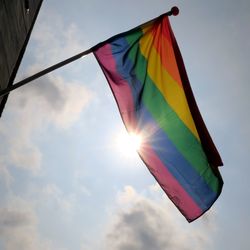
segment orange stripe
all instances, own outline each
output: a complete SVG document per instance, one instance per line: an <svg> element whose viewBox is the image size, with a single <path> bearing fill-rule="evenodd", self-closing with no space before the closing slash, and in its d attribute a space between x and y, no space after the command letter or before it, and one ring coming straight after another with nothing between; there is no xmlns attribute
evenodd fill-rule
<svg viewBox="0 0 250 250"><path fill-rule="evenodd" d="M160 25L155 25L151 32L153 37L154 37L153 44L161 58L161 60L162 64L175 81L181 86L182 86L182 84L175 56L171 40L169 38L164 30L164 28L162 24Z"/></svg>
<svg viewBox="0 0 250 250"><path fill-rule="evenodd" d="M161 61L163 66L168 72L175 81L176 82L181 86L182 86L182 82L180 76L176 60L173 48L169 31L167 28L167 24L164 19L163 23L154 23L153 25L149 25L142 28L142 32L145 34L149 35L149 32L153 39L153 45L156 49L161 58Z"/></svg>

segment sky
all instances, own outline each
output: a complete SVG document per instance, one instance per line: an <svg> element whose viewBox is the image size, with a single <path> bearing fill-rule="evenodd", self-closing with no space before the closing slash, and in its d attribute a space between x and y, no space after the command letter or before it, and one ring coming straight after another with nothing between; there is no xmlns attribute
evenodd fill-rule
<svg viewBox="0 0 250 250"><path fill-rule="evenodd" d="M125 130L112 94L95 58L91 54L73 63L55 71L11 93L0 122L0 249L7 250L149 250L182 250L197 249L231 250L235 249L246 250L250 247L249 229L250 219L249 153L250 149L250 119L249 115L250 103L249 67L250 49L250 4L249 0L189 1L138 0L116 1L79 0L67 1L52 0L44 1L17 76L16 81L20 80L49 66L76 54L118 33L128 30L169 10L175 5L179 7L180 15L169 18L181 51L192 88L202 115L224 162L224 166L220 170L225 183L221 196L207 213L193 223L188 223L163 192L135 152L124 154L117 146L116 140Z"/></svg>

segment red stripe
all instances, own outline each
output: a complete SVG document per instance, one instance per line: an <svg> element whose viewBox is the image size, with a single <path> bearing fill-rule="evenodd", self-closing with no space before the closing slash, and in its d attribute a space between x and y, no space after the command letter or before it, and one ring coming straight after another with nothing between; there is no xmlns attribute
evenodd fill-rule
<svg viewBox="0 0 250 250"><path fill-rule="evenodd" d="M155 177L157 181L168 196L186 218L190 222L194 220L200 216L203 212L195 202L175 178L162 163L149 144L144 144L140 151L140 156L147 166L152 175Z"/></svg>

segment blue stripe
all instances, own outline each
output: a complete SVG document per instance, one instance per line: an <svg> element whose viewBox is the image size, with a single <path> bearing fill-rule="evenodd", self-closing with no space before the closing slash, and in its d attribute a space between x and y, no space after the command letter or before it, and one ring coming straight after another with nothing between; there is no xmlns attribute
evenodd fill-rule
<svg viewBox="0 0 250 250"><path fill-rule="evenodd" d="M125 38L121 37L114 40L111 44L112 54L116 62L116 67L121 77L127 81L132 91L133 98L135 106L135 109L139 108L141 101L141 95L143 91L143 84L138 80L134 71L134 63L129 59L128 55L130 48L131 50L131 45L129 44ZM137 42L137 40L134 41ZM137 52L140 53L140 51ZM139 51L139 46L138 49Z"/></svg>
<svg viewBox="0 0 250 250"><path fill-rule="evenodd" d="M152 148L164 165L168 170L178 181L187 192L194 200L197 204L203 211L207 209L215 199L217 195L208 185L204 180L193 168L179 152L163 130L160 128L150 113L143 104L140 109L136 111L137 119L140 133L143 134L146 141L146 143L150 144Z"/></svg>

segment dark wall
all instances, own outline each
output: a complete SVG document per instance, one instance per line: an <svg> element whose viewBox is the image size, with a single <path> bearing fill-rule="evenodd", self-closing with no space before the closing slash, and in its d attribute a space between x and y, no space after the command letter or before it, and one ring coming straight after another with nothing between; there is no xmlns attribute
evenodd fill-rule
<svg viewBox="0 0 250 250"><path fill-rule="evenodd" d="M23 55L30 36L30 34L42 3L42 0L0 0L0 90L5 88L13 83L15 77ZM4 106L7 100L7 96L0 98L0 116L1 116Z"/></svg>

